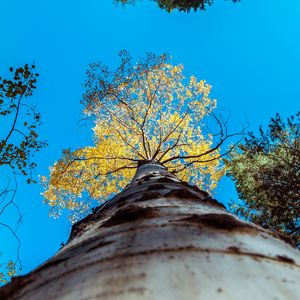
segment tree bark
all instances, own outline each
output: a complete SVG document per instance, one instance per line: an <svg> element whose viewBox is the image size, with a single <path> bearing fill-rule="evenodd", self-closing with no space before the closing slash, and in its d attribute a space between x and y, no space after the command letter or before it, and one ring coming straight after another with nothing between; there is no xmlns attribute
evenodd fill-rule
<svg viewBox="0 0 300 300"><path fill-rule="evenodd" d="M239 300L243 299L270 300L281 299L298 300L300 293L300 256L298 250L289 244L289 240L280 235L239 219L225 210L224 206L196 187L181 181L159 164L153 162L140 165L132 182L119 194L95 210L95 212L73 226L68 243L57 254L42 265L25 276L14 278L11 283L0 289L0 299L14 299L31 300L52 299L75 300L79 299L138 300L144 299L159 300L203 300L218 299Z"/></svg>

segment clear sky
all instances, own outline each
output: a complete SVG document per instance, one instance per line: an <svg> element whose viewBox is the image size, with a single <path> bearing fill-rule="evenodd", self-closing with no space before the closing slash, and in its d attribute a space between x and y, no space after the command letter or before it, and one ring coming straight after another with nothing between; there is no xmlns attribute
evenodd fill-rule
<svg viewBox="0 0 300 300"><path fill-rule="evenodd" d="M0 74L4 75L9 66L18 66L34 62L41 76L33 100L42 116L43 124L39 131L42 137L48 141L49 146L37 155L38 167L35 174L48 175L48 167L61 156L62 149L71 147L73 149L91 143L92 129L77 122L82 118L80 102L82 91L82 84L88 64L100 60L112 66L117 66L117 53L123 49L127 49L134 55L142 56L146 51L172 54L174 64L181 63L185 65L185 75L194 75L200 79L206 79L213 87L212 95L218 99L218 112L231 117L230 127L232 131L240 129L240 122L248 122L251 130L256 131L260 124L266 125L271 117L278 111L285 117L300 110L300 81L300 0L242 0L238 4L228 1L218 0L206 10L188 14L176 12L168 13L159 9L155 3L149 0L141 0L134 6L116 6L112 0L54 0L50 1L30 0L1 0L0 11L1 40L0 45ZM51 256L59 249L60 243L67 240L71 226L65 217L55 220L48 218L48 207L42 204L41 186L26 185L20 181L16 200L23 214L23 222L17 231L21 241L21 257L25 273L31 270ZM0 228L0 262L10 258L15 259L16 242L4 228ZM237 197L232 183L227 179L222 181L215 196L219 200L226 202L231 198ZM16 213L12 209L0 217L0 222L6 222L15 226Z"/></svg>

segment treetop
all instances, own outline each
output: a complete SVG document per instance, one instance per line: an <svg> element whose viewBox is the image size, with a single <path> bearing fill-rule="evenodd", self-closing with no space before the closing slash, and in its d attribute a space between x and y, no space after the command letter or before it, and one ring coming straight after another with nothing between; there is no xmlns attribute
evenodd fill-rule
<svg viewBox="0 0 300 300"><path fill-rule="evenodd" d="M203 128L204 118L212 113L216 106L216 100L210 98L211 86L204 80L198 80L194 75L187 78L183 75L184 65L173 65L169 63L170 57L166 55L156 55L151 53L140 59L133 65L131 57L127 51L120 52L121 64L115 71L100 63L91 64L84 85L86 91L83 96L84 113L94 121L94 145L85 147L74 151L66 150L62 157L51 169L50 180L43 176L43 180L46 190L44 194L47 203L57 212L64 208L82 211L88 209L87 201L77 201L80 197L92 199L105 199L118 191L130 182L140 161L156 161L163 165L171 172L188 181L208 190L212 190L223 173L219 160L220 156L219 147L227 138L226 133L220 129L218 142L214 144L212 134L205 134Z"/></svg>

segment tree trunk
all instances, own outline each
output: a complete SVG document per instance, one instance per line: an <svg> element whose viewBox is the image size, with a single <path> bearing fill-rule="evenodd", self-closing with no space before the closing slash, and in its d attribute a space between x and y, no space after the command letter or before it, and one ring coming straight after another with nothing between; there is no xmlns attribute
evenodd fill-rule
<svg viewBox="0 0 300 300"><path fill-rule="evenodd" d="M55 256L29 274L13 279L11 283L0 289L0 299L44 300L53 299L74 300L81 299L176 300L206 300L215 299L242 300L251 299L262 300L299 299L300 291L300 256L298 250L291 246L288 240L278 234L263 229L255 225L240 220L235 216L227 212L224 207L205 192L180 180L156 163L146 163L139 166L134 179L121 193L95 210L95 212L74 225L68 242Z"/></svg>

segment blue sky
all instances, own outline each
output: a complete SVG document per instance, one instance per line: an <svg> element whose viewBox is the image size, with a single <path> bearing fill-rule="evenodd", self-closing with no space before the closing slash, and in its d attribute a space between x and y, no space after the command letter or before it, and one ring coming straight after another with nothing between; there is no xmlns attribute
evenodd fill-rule
<svg viewBox="0 0 300 300"><path fill-rule="evenodd" d="M283 4L282 0L243 0L239 3L218 0L206 10L188 14L176 12L168 13L159 9L156 4L148 0L142 0L134 6L116 6L112 0L61 1L15 0L2 0L0 6L1 45L0 50L0 74L4 75L9 66L18 66L34 62L40 75L37 90L32 100L37 106L42 116L43 124L40 129L41 137L48 141L49 147L37 154L38 167L35 174L47 175L49 166L60 157L62 149L70 147L73 149L91 143L92 130L87 126L80 126L81 112L80 99L83 91L82 84L88 64L100 60L111 66L117 66L118 62L117 55L120 50L127 49L135 56L142 56L146 51L172 54L174 64L181 63L185 65L185 75L194 75L200 79L206 79L213 87L212 95L218 99L218 112L230 116L230 128L234 131L240 129L240 122L248 122L251 130L256 131L260 124L267 124L270 117L279 112L285 117L298 111L300 95L299 82L300 74L300 0L290 0ZM18 234L21 240L21 257L25 273L31 270L51 256L59 249L60 243L68 238L70 225L66 218L55 220L48 218L48 207L42 204L41 189L40 185L28 186L20 181L17 197L17 202L24 216ZM0 261L15 257L16 242L6 230L0 227ZM233 184L227 179L222 181L215 195L217 199L225 202L236 196ZM11 208L0 220L14 225L17 216Z"/></svg>

